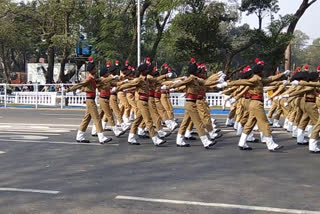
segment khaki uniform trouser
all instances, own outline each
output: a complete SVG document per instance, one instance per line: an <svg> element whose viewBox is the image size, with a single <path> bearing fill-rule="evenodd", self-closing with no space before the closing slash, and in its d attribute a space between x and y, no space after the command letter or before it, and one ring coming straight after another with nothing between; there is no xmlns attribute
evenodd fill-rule
<svg viewBox="0 0 320 214"><path fill-rule="evenodd" d="M152 120L148 106L148 102L146 101L137 100L137 106L139 110L137 113L136 118L132 124L131 126L130 133L135 134L137 133L137 129L143 120L145 124L148 129L149 133L150 136L152 137L156 136L155 129L154 131Z"/></svg>
<svg viewBox="0 0 320 214"><path fill-rule="evenodd" d="M102 121L108 122L108 125L113 127L115 124L111 109L110 108L109 101L108 99L102 98L100 96L99 101L100 106L99 115L101 119L102 117Z"/></svg>
<svg viewBox="0 0 320 214"><path fill-rule="evenodd" d="M206 135L205 128L203 123L197 110L197 104L194 102L186 101L185 106L185 112L184 117L179 129L178 133L182 135L184 135L187 128L191 120L193 122L195 127L197 131L199 136L203 136Z"/></svg>
<svg viewBox="0 0 320 214"><path fill-rule="evenodd" d="M125 118L129 118L130 117L130 113L131 109L127 99L125 93L121 91L120 90L117 94L119 101L119 108L121 112L121 113Z"/></svg>
<svg viewBox="0 0 320 214"><path fill-rule="evenodd" d="M278 105L276 101L274 101L273 100L272 105L268 113L267 118L272 118L272 116L277 108L277 104Z"/></svg>
<svg viewBox="0 0 320 214"><path fill-rule="evenodd" d="M171 119L168 116L167 112L163 106L160 100L161 99L155 98L154 98L157 110L160 116L162 121L165 121Z"/></svg>
<svg viewBox="0 0 320 214"><path fill-rule="evenodd" d="M131 110L132 108L134 114L136 115L137 109L137 107L134 95L131 93L127 93L126 96L128 103L131 107Z"/></svg>
<svg viewBox="0 0 320 214"><path fill-rule="evenodd" d="M234 105L231 105L230 110L228 117L229 119L233 119L235 115L236 111L236 104L232 104Z"/></svg>
<svg viewBox="0 0 320 214"><path fill-rule="evenodd" d="M283 112L282 108L280 104L279 100L275 100L277 101L273 101L277 103L276 113L273 117L274 119L279 120Z"/></svg>
<svg viewBox="0 0 320 214"><path fill-rule="evenodd" d="M243 127L244 127L248 120L249 116L249 109L250 99L243 99L241 103L243 108L243 112L242 116L240 120L240 122L242 126Z"/></svg>
<svg viewBox="0 0 320 214"><path fill-rule="evenodd" d="M157 130L162 130L161 120L159 114L158 114L154 98L153 97L149 97L148 101L148 105L149 109L152 119L153 123L155 126Z"/></svg>
<svg viewBox="0 0 320 214"><path fill-rule="evenodd" d="M256 123L257 123L259 130L259 131L263 132L264 136L266 137L270 137L271 135L271 131L269 125L269 121L268 123L267 117L264 110L264 103L260 101L254 100L250 100L249 109L249 117L247 122L244 127L243 132L245 134L250 134L254 127Z"/></svg>
<svg viewBox="0 0 320 214"><path fill-rule="evenodd" d="M173 111L172 109L172 105L170 101L170 97L169 94L161 94L161 96L160 100L163 106L166 111L169 118L171 121L174 117Z"/></svg>
<svg viewBox="0 0 320 214"><path fill-rule="evenodd" d="M197 108L200 118L208 132L214 131L213 130L212 122L211 120L210 111L208 111L207 104L206 100L202 99L203 100L197 100L196 102Z"/></svg>
<svg viewBox="0 0 320 214"><path fill-rule="evenodd" d="M287 102L287 98L284 98L280 100L280 105L282 109L284 116L284 117L289 119L290 106L284 106L284 103Z"/></svg>
<svg viewBox="0 0 320 214"><path fill-rule="evenodd" d="M240 98L235 104L236 104L236 110L235 114L236 118L235 121L239 122L241 119L243 115L244 110L243 107L242 103L244 98Z"/></svg>
<svg viewBox="0 0 320 214"><path fill-rule="evenodd" d="M313 129L311 135L310 139L314 139L317 140L319 139L320 125L320 117L319 117L316 124Z"/></svg>
<svg viewBox="0 0 320 214"><path fill-rule="evenodd" d="M316 97L316 104L319 109L320 107L320 98L318 97Z"/></svg>
<svg viewBox="0 0 320 214"><path fill-rule="evenodd" d="M315 103L313 102L305 102L304 105L304 109L303 114L299 123L298 128L304 130L308 124L310 119L310 125L314 126L315 124L316 126L319 116L318 109Z"/></svg>
<svg viewBox="0 0 320 214"><path fill-rule="evenodd" d="M111 110L112 110L116 118L119 123L123 123L122 115L117 102L117 96L115 95L111 95L110 98L109 102Z"/></svg>
<svg viewBox="0 0 320 214"><path fill-rule="evenodd" d="M296 114L293 122L293 125L298 126L299 123L301 119L302 115L302 110L304 107L304 103L302 99L303 98L297 98L295 101Z"/></svg>
<svg viewBox="0 0 320 214"><path fill-rule="evenodd" d="M83 119L80 125L79 131L85 132L91 120L92 117L94 124L96 127L98 133L102 133L103 131L101 122L101 118L99 116L96 104L94 99L87 99L86 102L86 111Z"/></svg>

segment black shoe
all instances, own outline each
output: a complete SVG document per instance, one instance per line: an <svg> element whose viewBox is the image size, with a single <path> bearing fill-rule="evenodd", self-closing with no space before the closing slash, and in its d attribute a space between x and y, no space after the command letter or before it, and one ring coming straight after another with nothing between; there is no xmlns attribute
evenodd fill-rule
<svg viewBox="0 0 320 214"><path fill-rule="evenodd" d="M320 154L320 151L309 151L310 153L315 154Z"/></svg>
<svg viewBox="0 0 320 214"><path fill-rule="evenodd" d="M115 137L119 137L125 134L126 132L127 131L123 131L117 136Z"/></svg>
<svg viewBox="0 0 320 214"><path fill-rule="evenodd" d="M166 143L166 141L164 139L161 143L154 145L157 147L158 147Z"/></svg>
<svg viewBox="0 0 320 214"><path fill-rule="evenodd" d="M219 134L214 138L212 139L211 137L210 140L213 140L221 138L223 135L221 133L217 133Z"/></svg>
<svg viewBox="0 0 320 214"><path fill-rule="evenodd" d="M93 137L98 137L98 135L96 134L92 134Z"/></svg>
<svg viewBox="0 0 320 214"><path fill-rule="evenodd" d="M129 142L128 143L128 144L133 145L140 145L140 143L136 142L137 143Z"/></svg>
<svg viewBox="0 0 320 214"><path fill-rule="evenodd" d="M213 145L214 146L217 142L215 141L213 142L204 148L207 149L211 149Z"/></svg>
<svg viewBox="0 0 320 214"><path fill-rule="evenodd" d="M113 138L108 138L104 141L99 143L101 144L105 144L113 140L111 139Z"/></svg>
<svg viewBox="0 0 320 214"><path fill-rule="evenodd" d="M278 146L272 150L268 150L271 152L276 152L283 148L285 146L280 145Z"/></svg>
<svg viewBox="0 0 320 214"><path fill-rule="evenodd" d="M183 137L187 140L196 140L198 139L192 136L190 137Z"/></svg>
<svg viewBox="0 0 320 214"><path fill-rule="evenodd" d="M165 136L161 137L159 136L160 139L163 139L171 135L171 132L167 132Z"/></svg>
<svg viewBox="0 0 320 214"><path fill-rule="evenodd" d="M149 139L150 137L147 135L138 135L139 138L145 139Z"/></svg>
<svg viewBox="0 0 320 214"><path fill-rule="evenodd" d="M252 147L244 147L238 146L240 150L253 150Z"/></svg>
<svg viewBox="0 0 320 214"><path fill-rule="evenodd" d="M215 133L219 133L221 130L222 129L217 129L216 128Z"/></svg>
<svg viewBox="0 0 320 214"><path fill-rule="evenodd" d="M309 142L301 143L298 142L297 145L304 146L310 145L309 144Z"/></svg>
<svg viewBox="0 0 320 214"><path fill-rule="evenodd" d="M233 127L235 125L225 125L228 127Z"/></svg>
<svg viewBox="0 0 320 214"><path fill-rule="evenodd" d="M254 141L246 141L249 143L259 143L260 142L259 139L255 139Z"/></svg>
<svg viewBox="0 0 320 214"><path fill-rule="evenodd" d="M186 144L182 145L177 144L176 143L177 147L190 147L190 144Z"/></svg>
<svg viewBox="0 0 320 214"><path fill-rule="evenodd" d="M90 143L90 141L88 140L76 140L76 142L81 143Z"/></svg>

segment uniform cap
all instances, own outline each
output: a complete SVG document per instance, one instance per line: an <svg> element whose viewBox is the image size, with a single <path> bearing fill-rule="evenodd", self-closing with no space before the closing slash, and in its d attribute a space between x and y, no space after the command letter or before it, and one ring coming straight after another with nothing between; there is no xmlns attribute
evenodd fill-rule
<svg viewBox="0 0 320 214"><path fill-rule="evenodd" d="M111 66L111 62L108 61L106 64L107 67L110 67Z"/></svg>
<svg viewBox="0 0 320 214"><path fill-rule="evenodd" d="M191 58L190 61L191 63L195 63L196 62L194 58Z"/></svg>
<svg viewBox="0 0 320 214"><path fill-rule="evenodd" d="M127 59L125 62L126 67L127 66L129 65L129 61Z"/></svg>
<svg viewBox="0 0 320 214"><path fill-rule="evenodd" d="M317 72L320 72L320 66L317 66Z"/></svg>
<svg viewBox="0 0 320 214"><path fill-rule="evenodd" d="M297 68L298 73L299 72L301 71L301 67L299 65Z"/></svg>
<svg viewBox="0 0 320 214"><path fill-rule="evenodd" d="M304 70L307 71L309 70L309 66L308 65L304 65Z"/></svg>
<svg viewBox="0 0 320 214"><path fill-rule="evenodd" d="M89 57L88 60L89 62L93 62L93 58L91 57Z"/></svg>
<svg viewBox="0 0 320 214"><path fill-rule="evenodd" d="M119 65L119 61L117 59L115 62L116 67L117 66Z"/></svg>
<svg viewBox="0 0 320 214"><path fill-rule="evenodd" d="M256 63L254 64L258 64L260 62L259 58L255 58L254 62Z"/></svg>

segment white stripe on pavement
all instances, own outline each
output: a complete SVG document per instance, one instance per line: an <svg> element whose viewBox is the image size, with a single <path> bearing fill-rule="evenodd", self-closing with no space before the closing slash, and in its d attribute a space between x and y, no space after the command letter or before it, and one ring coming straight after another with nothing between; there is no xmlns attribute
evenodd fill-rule
<svg viewBox="0 0 320 214"><path fill-rule="evenodd" d="M5 154L7 152L1 151L0 150L0 154Z"/></svg>
<svg viewBox="0 0 320 214"><path fill-rule="evenodd" d="M61 192L57 191L47 190L31 189L27 189L13 188L12 188L0 188L0 191L7 191L22 192L40 193L45 194L57 194Z"/></svg>
<svg viewBox="0 0 320 214"><path fill-rule="evenodd" d="M43 135L48 136L46 135L52 136L50 135L55 136L61 135L62 134L50 133L41 133L33 132L29 132L30 130L29 131L25 130L25 132L20 132L10 131L0 132L0 134L14 134L21 135L19 134L24 135Z"/></svg>
<svg viewBox="0 0 320 214"><path fill-rule="evenodd" d="M82 116L84 115L82 114L68 114L70 113L63 114L57 114L59 113L55 114L50 114L40 113L40 115L56 116L79 116L77 117Z"/></svg>
<svg viewBox="0 0 320 214"><path fill-rule="evenodd" d="M293 209L288 209L269 207L255 206L241 205L235 204L215 203L198 202L192 201L171 200L165 199L147 198L141 197L123 196L119 195L121 196L116 196L116 198L114 199L127 200L141 201L150 202L162 203L177 204L195 205L198 206L206 206L222 208L230 208L235 209L252 210L259 211L272 212L281 213L300 214L319 214L320 212L318 211L299 210Z"/></svg>
<svg viewBox="0 0 320 214"><path fill-rule="evenodd" d="M119 144L112 143L112 140L111 143L107 143L102 145L99 143L86 143L70 142L63 142L47 141L40 141L24 140L16 140L10 139L12 140L6 139L4 140L0 139L0 142L4 142L8 141L13 142L18 142L35 143L41 143L54 144L58 144L75 145L80 145L97 146L119 146Z"/></svg>

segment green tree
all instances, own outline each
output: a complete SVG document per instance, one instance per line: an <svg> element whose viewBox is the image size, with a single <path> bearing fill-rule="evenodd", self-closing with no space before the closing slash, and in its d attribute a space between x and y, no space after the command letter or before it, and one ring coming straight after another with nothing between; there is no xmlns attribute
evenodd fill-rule
<svg viewBox="0 0 320 214"><path fill-rule="evenodd" d="M272 16L273 13L277 13L279 11L278 0L242 0L241 5L239 9L243 12L247 12L247 15L254 14L258 17L258 29L261 30L262 28L262 21L265 16L269 14Z"/></svg>

